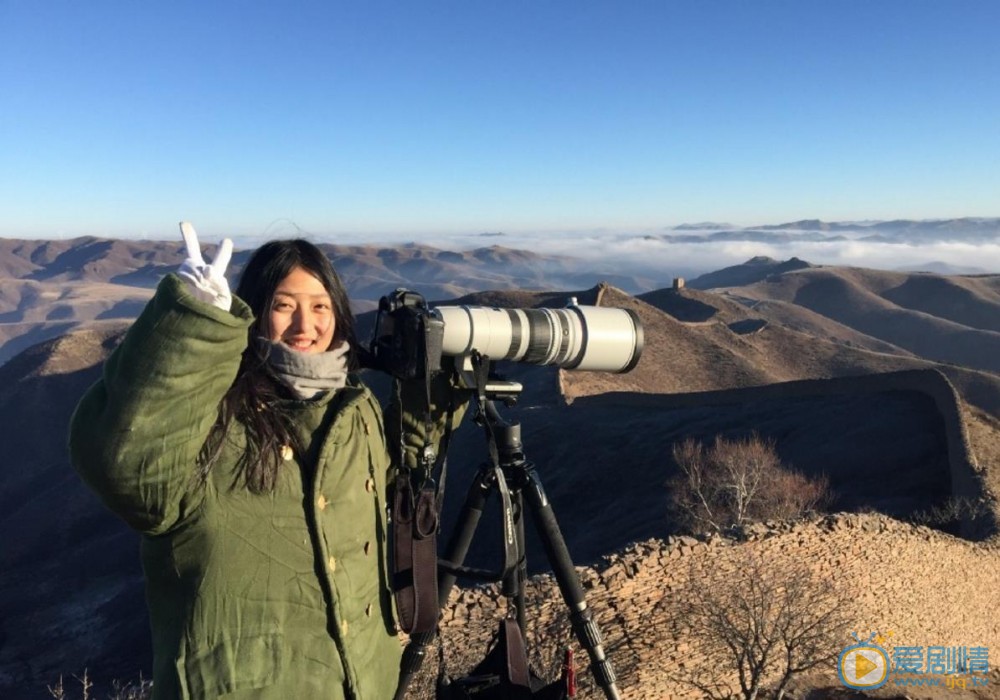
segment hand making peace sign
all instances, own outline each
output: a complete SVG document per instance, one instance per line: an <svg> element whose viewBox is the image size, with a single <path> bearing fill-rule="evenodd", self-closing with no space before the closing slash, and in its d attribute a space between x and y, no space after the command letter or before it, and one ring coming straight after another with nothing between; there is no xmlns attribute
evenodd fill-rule
<svg viewBox="0 0 1000 700"><path fill-rule="evenodd" d="M223 240L213 261L207 264L203 258L195 229L191 223L184 221L179 224L186 248L187 258L182 264L177 274L188 283L193 295L200 300L226 311L230 310L232 298L229 286L225 276L225 271L232 257L233 243L227 238Z"/></svg>

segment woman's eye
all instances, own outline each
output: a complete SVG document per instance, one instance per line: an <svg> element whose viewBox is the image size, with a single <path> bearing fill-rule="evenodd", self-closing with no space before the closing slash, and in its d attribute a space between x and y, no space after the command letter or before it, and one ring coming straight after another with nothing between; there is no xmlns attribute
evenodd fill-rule
<svg viewBox="0 0 1000 700"><path fill-rule="evenodd" d="M276 302L273 307L274 310L281 311L286 311L291 309L292 305L287 302Z"/></svg>

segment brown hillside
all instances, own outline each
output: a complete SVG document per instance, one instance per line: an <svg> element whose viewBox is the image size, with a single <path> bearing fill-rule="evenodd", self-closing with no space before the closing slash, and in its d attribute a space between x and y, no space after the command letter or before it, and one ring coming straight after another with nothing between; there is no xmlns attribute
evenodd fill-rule
<svg viewBox="0 0 1000 700"><path fill-rule="evenodd" d="M688 286L698 289L707 289L747 285L764 279L771 275L779 275L784 272L811 267L809 263L796 258L792 258L786 261L778 261L765 256L757 256L742 264L728 267L702 275L688 282Z"/></svg>
<svg viewBox="0 0 1000 700"><path fill-rule="evenodd" d="M636 297L686 323L723 323L733 328L738 324L754 320L762 324L776 324L782 327L841 345L883 353L913 356L908 351L859 332L800 306L778 301L763 301L739 296L738 291L720 293L683 288L679 290L665 289L642 294Z"/></svg>
<svg viewBox="0 0 1000 700"><path fill-rule="evenodd" d="M688 288L672 289L657 290L639 295L637 298L663 311L679 321L686 323L730 323L752 318L753 312L744 305L719 295Z"/></svg>
<svg viewBox="0 0 1000 700"><path fill-rule="evenodd" d="M1000 299L987 283L973 279L954 282L931 275L915 273L909 275L851 268L813 268L786 273L755 284L731 290L743 297L758 300L774 300L797 304L865 334L908 350L921 357L1000 373L1000 333L993 329L1000 317ZM948 308L947 317L932 315Z"/></svg>
<svg viewBox="0 0 1000 700"><path fill-rule="evenodd" d="M789 330L798 332L843 346L867 350L872 352L914 357L912 352L865 334L804 307L785 302L775 301L748 300L753 313Z"/></svg>
<svg viewBox="0 0 1000 700"><path fill-rule="evenodd" d="M0 364L32 345L85 326L97 327L119 319L131 320L136 317L151 295L151 289L99 282L39 282L32 280L0 279Z"/></svg>
<svg viewBox="0 0 1000 700"><path fill-rule="evenodd" d="M686 324L639 300L612 288L606 288L601 305L633 309L641 318L646 332L646 349L636 369L625 375L584 372L561 372L561 383L566 400L613 391L633 391L645 393L682 393L764 385L769 383L814 378L844 377L909 369L940 368L959 389L967 400L989 412L1000 415L1000 379L989 373L977 372L898 354L888 354L845 345L786 328L775 321L754 334L736 334L725 324ZM736 316L731 301L713 294L701 293L697 300L706 306L716 304L722 320Z"/></svg>
<svg viewBox="0 0 1000 700"><path fill-rule="evenodd" d="M84 321L117 318L131 319L136 317L152 294L151 290L117 284L99 283L43 283L21 280L4 280L0 285L0 307L8 307L0 315L0 324L49 321Z"/></svg>
<svg viewBox="0 0 1000 700"><path fill-rule="evenodd" d="M43 281L62 282L73 281L110 282L122 275L152 266L173 264L182 259L183 244L179 241L171 242L133 241L85 237L58 241L24 241L8 239L0 240L0 274L6 277L24 277ZM206 250L212 251L212 245L206 245Z"/></svg>
<svg viewBox="0 0 1000 700"><path fill-rule="evenodd" d="M339 245L320 243L320 247L329 255L354 296L360 291L351 284L355 277L379 281L378 288L365 291L375 299L402 284L412 288L420 284L452 285L461 290L492 288L550 288L582 274L592 285L597 279L589 265L582 261L495 246L457 252L416 244L384 248L360 245ZM176 268L184 259L182 241L136 241L85 237L58 241L36 241L0 239L0 279L7 278L54 282L107 282L151 288L162 275ZM230 270L231 279L236 277L249 256L250 250L236 250ZM626 287L634 289L637 283L625 273L618 277ZM214 255L215 245L205 239L204 252L209 260Z"/></svg>
<svg viewBox="0 0 1000 700"><path fill-rule="evenodd" d="M974 407L964 406L962 418L965 425L972 453L979 471L982 476L985 490L1000 497L1000 419L993 415L988 414Z"/></svg>
<svg viewBox="0 0 1000 700"><path fill-rule="evenodd" d="M894 286L881 292L882 296L901 307L924 312L937 317L947 319L968 327L1000 332L1000 293L983 278L947 277L926 274L922 275L916 274L893 280Z"/></svg>

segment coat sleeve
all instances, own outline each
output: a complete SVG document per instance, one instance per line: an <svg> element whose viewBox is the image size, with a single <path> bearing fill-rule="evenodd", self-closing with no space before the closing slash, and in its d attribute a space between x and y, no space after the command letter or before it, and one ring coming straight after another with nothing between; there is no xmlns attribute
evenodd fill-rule
<svg viewBox="0 0 1000 700"><path fill-rule="evenodd" d="M151 535L161 534L182 520L199 505L202 493L194 477L197 456L217 416L219 402L234 380L247 342L247 330L254 317L246 303L236 297L229 312L194 299L180 278L172 274L162 280L153 297L105 364L101 379L84 394L71 419L69 441L71 463L105 504L135 529Z"/></svg>
<svg viewBox="0 0 1000 700"><path fill-rule="evenodd" d="M393 469L414 469L418 466L425 441L429 443L438 455L442 447L442 440L448 427L448 416L451 415L451 430L457 429L467 409L471 392L457 387L450 373L440 373L432 379L430 390L430 432L424 414L427 392L423 381L394 381L392 395L386 415L386 432Z"/></svg>

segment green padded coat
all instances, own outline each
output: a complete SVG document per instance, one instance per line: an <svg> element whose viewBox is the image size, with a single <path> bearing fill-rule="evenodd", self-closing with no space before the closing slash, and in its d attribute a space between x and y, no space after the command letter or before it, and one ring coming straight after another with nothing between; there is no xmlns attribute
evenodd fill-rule
<svg viewBox="0 0 1000 700"><path fill-rule="evenodd" d="M234 479L234 467L241 450L240 429L228 435L226 451L205 482L194 477L197 456L217 416L219 402L236 376L253 316L248 306L236 297L229 313L194 299L178 276L168 275L104 367L103 376L80 401L71 423L70 448L73 465L109 508L142 534L141 553L153 639L153 698L351 698L375 700L393 697L401 650L395 627L387 564L387 483L392 471L380 406L366 386L352 376L344 389L315 401L289 401L308 454L291 454L272 494L253 495ZM404 414L401 423L417 424Z"/></svg>

